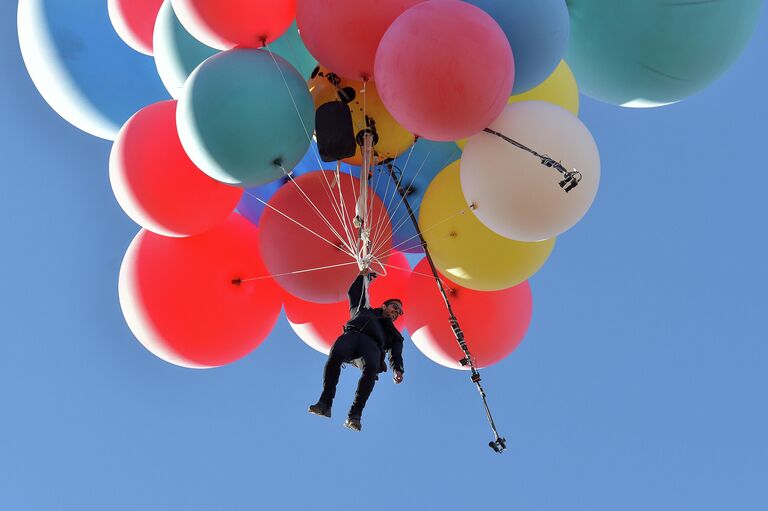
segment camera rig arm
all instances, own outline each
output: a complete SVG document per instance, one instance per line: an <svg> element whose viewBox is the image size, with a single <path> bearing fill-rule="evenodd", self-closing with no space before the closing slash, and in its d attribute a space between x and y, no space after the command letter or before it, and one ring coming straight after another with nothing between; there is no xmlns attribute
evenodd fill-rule
<svg viewBox="0 0 768 511"><path fill-rule="evenodd" d="M407 192L401 186L402 176L390 160L385 163L390 176L393 180L405 207L418 235L429 265L448 312L450 324L457 341L465 357L459 361L462 366L469 366L471 373L471 380L476 386L481 396L486 415L494 435L494 439L487 444L497 453L502 453L506 448L506 440L499 435L492 417L487 401L487 396L481 384L481 378L465 340L464 334L454 313L446 292L430 254L414 213L407 199Z"/></svg>

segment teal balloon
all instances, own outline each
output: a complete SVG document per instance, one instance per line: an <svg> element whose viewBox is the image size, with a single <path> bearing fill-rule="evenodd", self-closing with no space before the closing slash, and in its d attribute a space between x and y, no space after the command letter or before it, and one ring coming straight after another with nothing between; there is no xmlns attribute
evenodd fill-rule
<svg viewBox="0 0 768 511"><path fill-rule="evenodd" d="M156 67L162 81L168 91L174 98L178 98L185 82L192 73L203 61L219 52L219 50L207 46L190 35L178 19L169 1L165 1L161 7L155 25L153 39L153 48Z"/></svg>
<svg viewBox="0 0 768 511"><path fill-rule="evenodd" d="M727 0L713 1L689 0L567 0L571 21L571 34L566 60L575 74L581 93L604 102L630 107L653 107L680 101L705 88L725 72L745 48L757 24L762 0Z"/></svg>
<svg viewBox="0 0 768 511"><path fill-rule="evenodd" d="M180 97L177 110L177 127L182 145L193 162L208 175L224 183L246 187L257 186L274 180L284 175L283 169L291 169L301 161L309 146L314 126L314 104L305 81L298 71L280 56L259 49L232 49L210 57L195 70L186 83Z"/></svg>
<svg viewBox="0 0 768 511"><path fill-rule="evenodd" d="M306 48L299 34L296 22L294 21L287 31L278 39L269 45L269 49L283 57L296 68L305 79L309 79L314 69L317 65L317 61L309 52Z"/></svg>
<svg viewBox="0 0 768 511"><path fill-rule="evenodd" d="M153 45L155 61L158 72L167 90L174 98L178 97L185 82L192 73L203 61L221 51L206 45L193 37L183 26L174 12L170 1L166 1L162 5L155 24ZM300 38L295 21L285 34L271 44L269 49L284 58L296 68L305 79L309 78L317 62L309 53Z"/></svg>

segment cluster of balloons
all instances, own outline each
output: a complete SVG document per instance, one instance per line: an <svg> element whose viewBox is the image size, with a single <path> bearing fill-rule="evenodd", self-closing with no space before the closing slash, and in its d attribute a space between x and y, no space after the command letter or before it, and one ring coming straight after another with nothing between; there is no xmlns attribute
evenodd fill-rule
<svg viewBox="0 0 768 511"><path fill-rule="evenodd" d="M79 129L114 142L108 168L117 203L142 227L125 254L119 278L120 303L131 331L151 352L169 362L186 367L216 367L236 361L256 348L271 331L283 306L292 329L310 346L326 354L350 312L345 290L358 272L361 253L368 256L379 275L369 288L373 305L392 297L403 297L407 314L398 320L426 356L447 367L459 368L462 357L426 259L411 269L405 254L425 251L401 193L418 216L418 224L479 367L491 366L509 355L522 341L532 317L530 279L549 258L557 236L575 225L589 210L599 187L600 161L595 141L579 118L579 93L620 106L649 107L678 102L710 85L740 54L755 27L761 0L730 2L653 2L649 0L295 0L19 0L18 35L23 58L34 84L54 110ZM358 152L340 162L322 163L315 140L315 112L330 102L341 102L349 111ZM560 163L555 168L509 139ZM564 189L571 172L579 176L577 188ZM365 161L364 140L371 140L371 161ZM359 238L367 225L367 244Z"/></svg>

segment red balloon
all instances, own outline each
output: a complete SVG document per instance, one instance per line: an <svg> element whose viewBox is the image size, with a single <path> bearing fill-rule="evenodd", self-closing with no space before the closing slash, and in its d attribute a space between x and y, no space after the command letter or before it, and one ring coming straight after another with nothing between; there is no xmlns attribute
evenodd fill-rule
<svg viewBox="0 0 768 511"><path fill-rule="evenodd" d="M335 340L342 332L342 327L350 318L350 308L347 300L330 304L322 304L307 302L285 292L284 306L288 322L301 340L314 349L327 355ZM411 272L407 259L400 252L394 252L387 263L387 275L376 278L371 284L369 291L372 306L377 307L390 298L403 298L405 294L408 278ZM402 316L394 323L401 331L404 326L404 320Z"/></svg>
<svg viewBox="0 0 768 511"><path fill-rule="evenodd" d="M122 311L131 330L141 343L154 354L168 362L185 367L200 368L220 366L233 362L247 355L263 341L276 323L281 307L281 290L268 275L261 259L258 246L258 228L234 212L223 225L202 234L185 238L172 238L160 236L145 230L140 231L125 254L119 276L119 295Z"/></svg>
<svg viewBox="0 0 768 511"><path fill-rule="evenodd" d="M288 322L298 337L305 343L312 348L327 355L336 339L342 332L342 328L350 316L349 304L346 300L337 303L323 304L307 302L286 292L284 300L284 308Z"/></svg>
<svg viewBox="0 0 768 511"><path fill-rule="evenodd" d="M265 208L260 221L261 237L261 248L265 263L270 272L286 291L304 300L317 303L334 303L345 300L349 286L359 271L354 258L347 251L337 234L346 242L346 231L354 236L357 231L352 222L355 215L356 199L360 190L360 181L351 175L341 174L338 181L333 171L314 171L302 175L279 189ZM369 189L369 201L373 246L372 254L383 262L388 259L391 246L391 223L383 203L373 190ZM372 264L372 269L377 272L377 264ZM343 201L339 199L339 185Z"/></svg>
<svg viewBox="0 0 768 511"><path fill-rule="evenodd" d="M162 235L175 237L201 233L223 222L235 209L243 193L242 189L219 182L205 174L193 164L182 147L176 128L176 101L164 101L146 107L133 116L121 129L114 143L110 158L110 179L114 193L120 205L133 220L146 229Z"/></svg>
<svg viewBox="0 0 768 511"><path fill-rule="evenodd" d="M197 39L209 46L222 50L227 50L238 46L244 48L258 48L279 38L293 22L296 12L296 0L171 0L174 11L186 30Z"/></svg>
<svg viewBox="0 0 768 511"><path fill-rule="evenodd" d="M467 137L483 130L501 113L511 93L514 76L514 64L512 52L507 37L493 18L479 8L459 0L431 0L419 4L405 12L392 23L382 38L376 55L375 72L377 89L384 104L393 117L408 130L424 138L441 141L452 141Z"/></svg>
<svg viewBox="0 0 768 511"><path fill-rule="evenodd" d="M108 13L113 26L123 41L135 50L148 55L153 55L153 36L154 26L163 0L108 0Z"/></svg>
<svg viewBox="0 0 768 511"><path fill-rule="evenodd" d="M477 367L486 367L498 362L507 356L520 344L530 324L532 312L532 299L530 287L527 281L508 289L490 292L470 290L451 282L441 275L453 310L465 335L466 341ZM429 275L431 271L425 258L417 265L410 278L407 299L410 305L408 313L404 316L413 341L419 350L436 363L455 369L470 369L460 365L459 360L465 358L450 327L447 311L434 279Z"/></svg>
<svg viewBox="0 0 768 511"><path fill-rule="evenodd" d="M303 42L311 54L322 64L343 77L354 80L373 79L376 50L383 34L394 20L409 8L425 0L335 0L331 2L314 0L297 0L297 22Z"/></svg>
<svg viewBox="0 0 768 511"><path fill-rule="evenodd" d="M411 274L411 269L407 259L401 252L393 252L386 264L386 275L378 277L372 281L369 291L371 304L375 307L381 306L385 300L393 298L398 298L404 302L406 294L409 278ZM405 327L405 320L403 315L395 321L395 325L400 331ZM404 303L403 307L404 311L408 306Z"/></svg>

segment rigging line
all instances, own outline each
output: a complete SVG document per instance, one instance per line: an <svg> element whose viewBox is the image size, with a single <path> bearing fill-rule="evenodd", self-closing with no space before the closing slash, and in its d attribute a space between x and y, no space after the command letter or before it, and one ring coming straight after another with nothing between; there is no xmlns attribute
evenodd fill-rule
<svg viewBox="0 0 768 511"><path fill-rule="evenodd" d="M389 216L384 202L388 193L390 180L387 180L387 189L384 195L381 199L375 222L372 223L372 229L373 234L371 246L373 247L379 245L378 241L383 236L384 226ZM375 169L372 190L376 197L380 195L375 191L379 188L378 184L382 174L377 164Z"/></svg>
<svg viewBox="0 0 768 511"><path fill-rule="evenodd" d="M437 228L438 226L455 218L460 215L464 214L468 211L472 209L472 205L468 203L467 207L457 212L452 215L441 220L431 225L425 229L416 228L416 235L413 236L390 248L390 251L394 250L402 246L407 243L413 239L422 237L419 233L423 234Z"/></svg>
<svg viewBox="0 0 768 511"><path fill-rule="evenodd" d="M399 187L401 186L405 173L403 170L400 174L399 178L396 182L394 187L392 196L388 200L386 204L386 208L389 212L389 210ZM415 147L418 142L418 138L417 137L408 152L405 164L403 168L406 169L409 163L413 153ZM413 178L409 184L408 189L409 189L413 182ZM393 164L390 162L385 165ZM422 161L422 168L424 163Z"/></svg>
<svg viewBox="0 0 768 511"><path fill-rule="evenodd" d="M419 276L426 277L434 279L434 275L421 272L414 271L413 269L407 268L403 268L398 266L385 263L382 263L382 266L391 267L389 268L397 269ZM445 287L451 289L451 283L441 277L441 281Z"/></svg>
<svg viewBox="0 0 768 511"><path fill-rule="evenodd" d="M414 182L420 173L432 153L432 149L430 149L416 173L410 181L405 191L407 196ZM438 168L443 169L447 167L450 164L456 161L456 156L462 153L457 145L454 151ZM409 221L408 216L404 215L392 232L392 236ZM396 216L397 213L402 206L402 198L395 208L394 208L392 216ZM420 208L420 205L413 209L417 212ZM405 176L405 168L400 172ZM395 168L399 168L396 165ZM395 190L393 193L397 193ZM389 211L389 206L387 208Z"/></svg>
<svg viewBox="0 0 768 511"><path fill-rule="evenodd" d="M334 182L338 191L338 196L341 212L341 223L347 236L350 247L354 245L353 239L354 239L349 221L349 215L346 209L346 204L343 197L340 166L341 168L341 162L337 160ZM334 193L333 184L329 185L331 195Z"/></svg>
<svg viewBox="0 0 768 511"><path fill-rule="evenodd" d="M346 242L331 223L319 209L308 195L293 177L281 165L280 167L284 173L297 188L304 199L306 204L310 205L314 210L317 215L326 225L333 235L334 234L340 242L346 245ZM352 246L346 247L352 252Z"/></svg>
<svg viewBox="0 0 768 511"><path fill-rule="evenodd" d="M370 235L372 226L371 221L373 198L374 190L368 190L369 186L368 180L372 173L372 168L374 149L373 132L369 125L367 113L367 92L368 80L364 77L363 84L363 118L365 126L364 131L363 142L364 146L362 151L364 160L363 165L363 171L368 173L363 180L361 175L362 186L366 187L363 199L366 204L370 195L370 204L365 205L364 225L368 231L368 239L370 242ZM370 146L366 153L366 139L370 139ZM363 189L360 193L363 194Z"/></svg>
<svg viewBox="0 0 768 511"><path fill-rule="evenodd" d="M406 196L407 196L412 187L414 182L426 164L429 157L432 153L432 150L430 149L415 174L411 179L405 191ZM391 235L393 238L395 233L407 223L409 219L407 215L404 215L393 229ZM403 204L403 198L401 197L397 205L392 212L394 217ZM400 170L401 178L401 182L405 175L405 168ZM397 194L397 189L400 184L398 182L392 195ZM408 163L406 160L406 167ZM389 211L389 204L387 207Z"/></svg>
<svg viewBox="0 0 768 511"><path fill-rule="evenodd" d="M271 57L282 79L300 122L306 135L320 168L324 169L322 161L320 159L319 155L312 145L312 138L309 132L293 95L282 70L279 65L271 48L265 39L263 43ZM318 214L326 223L331 230L339 239L343 243L348 243L348 239L346 242L336 231L330 223L319 210L319 209L313 206ZM287 172L285 168L280 165L280 167L287 176L296 184L290 173ZM306 197L306 195L302 190L302 194Z"/></svg>
<svg viewBox="0 0 768 511"><path fill-rule="evenodd" d="M399 180L396 183L394 188L392 197L390 197L385 206L385 210L389 211L391 204L397 190L400 186L405 172L401 172ZM411 147L408 153L406 160L405 167L407 167L418 139L418 137L414 143ZM394 231L391 231L389 235L384 242L385 242L392 238L394 234ZM381 219L382 224L389 218L389 214ZM380 244L381 240L379 239L374 240L375 244ZM409 190L413 182L413 178L408 188ZM381 231L383 230L380 225L377 230ZM423 166L424 162L422 162L422 165L419 170L420 171ZM392 162L385 164L386 165L390 165ZM418 175L418 171L414 178Z"/></svg>
<svg viewBox="0 0 768 511"><path fill-rule="evenodd" d="M336 268L356 264L353 260L352 262L341 263L332 265L299 270L277 274L272 274L264 276L247 278L243 279L235 279L232 283L241 283L277 277L284 276L299 274L310 272Z"/></svg>
<svg viewBox="0 0 768 511"><path fill-rule="evenodd" d="M405 176L405 172L409 164L416 145L419 139L417 137L416 139L410 148L404 166L400 173L399 179L395 182L395 186L393 188L393 193L387 204L387 209L388 211L397 193L398 188L402 185L402 181ZM413 180L417 177L426 162L427 158L431 155L431 149L422 163L406 189L406 194L413 184ZM386 164L387 165L394 164L394 160Z"/></svg>
<svg viewBox="0 0 768 511"><path fill-rule="evenodd" d="M333 193L333 184L329 182L328 177L325 171L323 171L323 178L326 184L326 188L324 188L326 195L331 202L331 205L337 217L347 236L347 241L350 251L354 245L353 238L347 227L345 220L344 205L343 197L339 186L340 194L338 203L334 194ZM336 176L333 180L336 181Z"/></svg>
<svg viewBox="0 0 768 511"><path fill-rule="evenodd" d="M411 219L424 247L425 256L435 279L449 315L449 322L458 343L465 357L459 361L462 366L469 366L471 373L471 379L481 396L489 424L494 434L494 439L488 444L495 452L500 453L506 449L506 440L499 435L492 417L485 392L481 384L481 376L475 365L474 358L471 354L465 339L464 334L454 313L444 287L439 277L439 273L432 259L425 240L421 234L418 223L402 189L398 186L398 192L402 196ZM395 172L393 167L389 167L390 177L395 180Z"/></svg>
<svg viewBox="0 0 768 511"><path fill-rule="evenodd" d="M328 240L324 237L276 208L270 204L259 197L245 190L245 193L249 195L254 198L260 202L265 206L268 207L289 220L327 243L333 247L337 248L351 257L356 257L349 251L344 249L344 247L339 247L339 245Z"/></svg>
<svg viewBox="0 0 768 511"><path fill-rule="evenodd" d="M420 166L418 170L411 180L406 190L406 195L407 195L416 179L429 158L432 151L430 148L430 150ZM461 153L457 145L456 148L452 154L445 160L443 162L439 168L444 169L450 164L456 161L456 156ZM392 230L392 236L394 239L394 234L397 232L407 224L409 220L408 216L406 213ZM395 216L402 205L402 198L393 211L393 216ZM420 208L420 204L414 208L414 212L418 211ZM404 170L400 172L404 174Z"/></svg>
<svg viewBox="0 0 768 511"><path fill-rule="evenodd" d="M308 130L300 111L283 72L279 65L275 56L265 38L261 41L272 58L275 65L280 74L292 103L306 135L313 153L321 169L323 168L323 164L317 151L312 145L312 137Z"/></svg>

